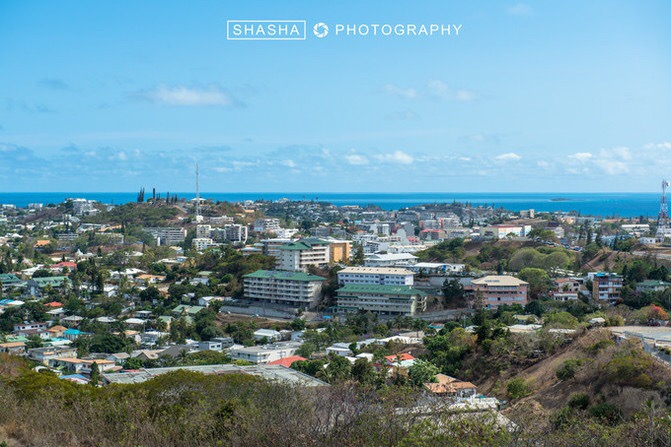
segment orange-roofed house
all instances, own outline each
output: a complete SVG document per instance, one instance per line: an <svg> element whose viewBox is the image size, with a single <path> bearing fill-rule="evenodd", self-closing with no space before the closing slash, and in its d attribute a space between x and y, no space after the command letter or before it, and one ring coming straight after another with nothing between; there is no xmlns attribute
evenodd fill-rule
<svg viewBox="0 0 671 447"><path fill-rule="evenodd" d="M77 264L74 262L70 262L65 261L49 266L49 269L62 271L66 269L67 268L69 272L77 268Z"/></svg>
<svg viewBox="0 0 671 447"><path fill-rule="evenodd" d="M473 396L476 394L477 387L470 382L465 382L443 374L437 374L436 377L437 382L433 383L425 383L424 387L433 393L440 396L451 396L459 398L465 398Z"/></svg>
<svg viewBox="0 0 671 447"><path fill-rule="evenodd" d="M34 245L34 248L42 248L47 246L51 243L50 242L49 240L37 240Z"/></svg>
<svg viewBox="0 0 671 447"><path fill-rule="evenodd" d="M55 301L53 301L46 304L45 305L45 306L53 309L62 307L63 305L62 303Z"/></svg>
<svg viewBox="0 0 671 447"><path fill-rule="evenodd" d="M67 329L66 327L58 325L54 326L53 326L48 329L47 328L47 333L53 338L63 338L64 334L64 333Z"/></svg>
<svg viewBox="0 0 671 447"><path fill-rule="evenodd" d="M395 355L385 356L387 366L392 366L392 367L396 366L404 368L408 368L414 364L415 358L411 354L407 353L402 353Z"/></svg>
<svg viewBox="0 0 671 447"><path fill-rule="evenodd" d="M299 361L303 361L307 360L307 359L300 356L291 356L280 359L267 363L269 365L279 365L283 366L287 368L290 368L293 363Z"/></svg>

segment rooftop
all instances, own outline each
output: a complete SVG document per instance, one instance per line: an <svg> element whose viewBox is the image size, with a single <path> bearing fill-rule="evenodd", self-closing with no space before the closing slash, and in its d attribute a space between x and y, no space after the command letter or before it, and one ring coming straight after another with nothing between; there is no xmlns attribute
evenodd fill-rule
<svg viewBox="0 0 671 447"><path fill-rule="evenodd" d="M367 274L390 275L415 275L412 271L402 268L395 268L373 267L346 267L337 273L354 274Z"/></svg>
<svg viewBox="0 0 671 447"><path fill-rule="evenodd" d="M423 296L427 295L425 292L406 286L379 285L375 284L348 284L335 291L339 293L374 293L388 295L402 295L409 296L418 295Z"/></svg>
<svg viewBox="0 0 671 447"><path fill-rule="evenodd" d="M499 286L514 286L527 285L528 283L512 276L504 275L490 275L472 281L472 284L476 285Z"/></svg>
<svg viewBox="0 0 671 447"><path fill-rule="evenodd" d="M260 270L243 276L247 278L278 279L282 280L301 281L307 282L314 281L324 281L326 278L302 272L281 271L269 270Z"/></svg>
<svg viewBox="0 0 671 447"><path fill-rule="evenodd" d="M225 364L221 365L212 365L158 368L145 369L133 372L103 374L104 379L109 383L129 384L136 383L141 383L151 379L159 375L179 370L185 370L207 374L218 374L237 373L253 375L269 381L275 381L306 386L328 386L328 384L322 381L300 372L280 365L267 365L239 366L231 364Z"/></svg>

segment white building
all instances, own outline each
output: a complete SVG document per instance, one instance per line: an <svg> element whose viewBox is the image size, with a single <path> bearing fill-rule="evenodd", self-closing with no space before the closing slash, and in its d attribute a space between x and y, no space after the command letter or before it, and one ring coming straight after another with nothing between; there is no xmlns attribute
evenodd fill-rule
<svg viewBox="0 0 671 447"><path fill-rule="evenodd" d="M465 268L465 264L430 263L432 262L420 262L406 268L416 273L435 274L455 274L464 272Z"/></svg>
<svg viewBox="0 0 671 447"><path fill-rule="evenodd" d="M192 240L192 244L195 250L201 252L205 250L209 247L215 245L214 241L210 238L195 238Z"/></svg>
<svg viewBox="0 0 671 447"><path fill-rule="evenodd" d="M178 227L146 227L141 230L148 233L157 241L157 245L175 245L184 242L187 233L186 229Z"/></svg>
<svg viewBox="0 0 671 447"><path fill-rule="evenodd" d="M303 308L313 307L319 300L321 294L322 284L325 278L300 272L260 270L244 276L244 299L260 301L277 304L283 304Z"/></svg>
<svg viewBox="0 0 671 447"><path fill-rule="evenodd" d="M368 267L348 267L338 272L338 283L342 285L351 284L367 284L390 285L401 285L412 286L414 283L414 273L408 269L400 268Z"/></svg>
<svg viewBox="0 0 671 447"><path fill-rule="evenodd" d="M224 236L227 241L234 243L246 243L248 236L248 230L247 226L238 224L228 224L224 226Z"/></svg>
<svg viewBox="0 0 671 447"><path fill-rule="evenodd" d="M328 265L330 260L330 242L316 238L306 238L278 247L279 253L277 260L277 267L279 270L292 271L306 271L308 266L321 266Z"/></svg>
<svg viewBox="0 0 671 447"><path fill-rule="evenodd" d="M259 232L274 232L280 229L280 222L278 218L261 218L254 221L254 231Z"/></svg>
<svg viewBox="0 0 671 447"><path fill-rule="evenodd" d="M365 256L364 265L367 267L385 267L408 266L416 264L418 258L412 254L406 253L390 253L384 254L376 253Z"/></svg>
<svg viewBox="0 0 671 447"><path fill-rule="evenodd" d="M248 347L244 347L239 349L232 349L228 351L229 356L235 360L244 360L256 364L264 364L288 357L293 356L300 346L302 344L298 342L283 342L270 345Z"/></svg>
<svg viewBox="0 0 671 447"><path fill-rule="evenodd" d="M211 237L212 229L211 225L204 224L200 224L196 226L196 237L199 238L209 238Z"/></svg>
<svg viewBox="0 0 671 447"><path fill-rule="evenodd" d="M336 291L337 295L337 306L335 310L346 312L369 311L386 315L402 315L413 316L417 311L426 311L426 293L408 286L398 286L363 284L347 284Z"/></svg>

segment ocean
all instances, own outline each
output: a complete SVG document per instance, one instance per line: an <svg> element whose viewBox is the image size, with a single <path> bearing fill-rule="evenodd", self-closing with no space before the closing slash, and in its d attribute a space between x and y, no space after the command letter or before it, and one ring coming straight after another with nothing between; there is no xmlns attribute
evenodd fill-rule
<svg viewBox="0 0 671 447"><path fill-rule="evenodd" d="M445 192L423 193L279 193L268 192L202 192L201 197L218 201L273 200L284 198L295 200L313 200L326 201L339 206L346 205L362 205L374 204L386 210L390 210L422 204L433 203L469 202L474 205L492 205L514 211L533 209L537 211L576 211L583 215L631 217L645 216L656 217L659 210L660 195L656 193L453 193ZM7 193L0 192L0 204L12 204L22 208L31 203L59 203L68 198L83 198L96 200L108 204L121 204L135 201L138 195L134 192L41 192ZM176 192L177 197L190 199L196 197L193 192L184 193ZM150 191L144 197L151 196ZM163 198L166 193L160 193Z"/></svg>

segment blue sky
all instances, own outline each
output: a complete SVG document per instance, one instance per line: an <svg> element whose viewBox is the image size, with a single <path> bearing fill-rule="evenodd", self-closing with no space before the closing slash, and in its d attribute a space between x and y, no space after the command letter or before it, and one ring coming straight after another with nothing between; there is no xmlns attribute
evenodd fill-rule
<svg viewBox="0 0 671 447"><path fill-rule="evenodd" d="M199 159L202 191L362 192L573 191L657 191L660 178L671 176L671 60L671 1L431 1L413 2L369 1L308 2L286 1L117 1L4 1L0 6L0 191L136 191L142 186L163 191L193 190L193 164ZM316 22L352 24L461 24L460 36L328 36L319 40L310 31ZM309 31L305 41L227 41L225 21L234 19L306 19Z"/></svg>

